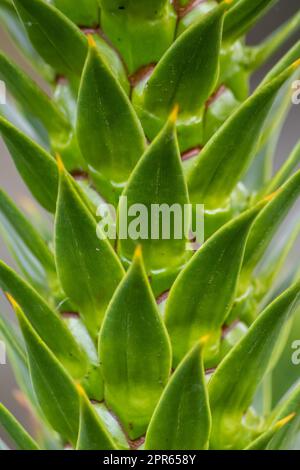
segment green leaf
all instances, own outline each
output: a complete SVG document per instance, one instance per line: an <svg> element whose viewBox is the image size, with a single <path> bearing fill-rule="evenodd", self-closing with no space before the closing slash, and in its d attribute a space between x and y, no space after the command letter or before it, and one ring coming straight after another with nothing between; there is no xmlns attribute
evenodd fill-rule
<svg viewBox="0 0 300 470"><path fill-rule="evenodd" d="M51 427L75 445L77 438L79 426L79 398L77 390L72 380L64 368L34 330L18 305L13 298L10 298L17 315L26 345L32 382L38 402Z"/></svg>
<svg viewBox="0 0 300 470"><path fill-rule="evenodd" d="M204 203L211 208L219 207L229 196L249 166L257 151L260 137L267 117L276 96L281 87L296 70L299 64L293 64L284 72L263 87L259 87L255 93L239 107L211 139L196 159L188 176L188 183L190 195L192 202Z"/></svg>
<svg viewBox="0 0 300 470"><path fill-rule="evenodd" d="M18 103L26 112L30 112L33 116L40 120L51 135L58 135L69 131L69 125L64 115L50 98L39 87L36 83L13 62L8 59L3 53L0 53L0 79L2 79Z"/></svg>
<svg viewBox="0 0 300 470"><path fill-rule="evenodd" d="M81 450L97 451L104 450L116 450L116 448L111 437L106 430L98 414L88 399L83 389L79 388L80 396L80 420L79 431L76 449Z"/></svg>
<svg viewBox="0 0 300 470"><path fill-rule="evenodd" d="M44 150L2 117L0 117L0 131L19 173L35 198L45 209L51 212L55 212L58 183L58 175L56 163L52 157ZM47 175L47 184L45 184L45 175Z"/></svg>
<svg viewBox="0 0 300 470"><path fill-rule="evenodd" d="M179 37L159 62L145 87L143 107L148 113L156 115L164 120L175 106L179 106L180 112L192 114L198 111L213 91L217 83L219 72L219 57L224 13L227 5L223 2L219 7L203 17L196 25L190 28Z"/></svg>
<svg viewBox="0 0 300 470"><path fill-rule="evenodd" d="M279 420L284 420L287 415L295 417L287 423L272 439L268 446L268 450L290 450L294 442L299 429L300 421L299 406L300 408L300 384L298 382L289 390L276 407L271 414L270 421L273 425Z"/></svg>
<svg viewBox="0 0 300 470"><path fill-rule="evenodd" d="M299 300L300 286L299 281L286 291L264 310L253 324L246 335L242 339L229 353L221 363L209 382L209 393L212 416L212 431L210 443L213 449L230 449L245 448L255 437L255 430L243 421L243 417L247 409L251 404L256 390L263 377L268 370L274 349L283 327L291 316Z"/></svg>
<svg viewBox="0 0 300 470"><path fill-rule="evenodd" d="M187 236L183 219L178 220L168 208L178 208L183 215L184 204L188 204L189 200L180 157L175 128L176 111L175 109L167 124L147 150L134 170L120 200L119 209L119 251L126 261L132 259L136 246L140 244L143 248L143 253L147 270L160 270L164 268L174 269L183 264L187 255L186 250ZM166 233L160 219L159 211L165 208L169 212L165 218L169 217L170 233ZM135 230L140 238L136 240ZM153 209L157 209L157 214Z"/></svg>
<svg viewBox="0 0 300 470"><path fill-rule="evenodd" d="M43 75L45 79L52 81L54 77L54 73L38 54L31 44L23 24L20 20L14 7L11 0L2 0L0 4L0 16L1 24L17 47L20 52L28 59L36 70Z"/></svg>
<svg viewBox="0 0 300 470"><path fill-rule="evenodd" d="M87 40L77 27L64 15L56 8L41 0L13 0L13 3L27 31L29 37L33 45L44 60L61 74L69 76L76 75L80 77L87 53Z"/></svg>
<svg viewBox="0 0 300 470"><path fill-rule="evenodd" d="M0 231L7 243L14 257L29 280L40 287L48 289L56 277L56 269L53 255L45 242L41 236L19 209L15 205L11 199L6 195L4 191L0 189L0 223L1 221Z"/></svg>
<svg viewBox="0 0 300 470"><path fill-rule="evenodd" d="M152 414L170 374L171 362L171 354L168 336L159 314L154 297L150 288L143 265L140 248L136 254L132 265L116 292L108 308L100 334L99 345L99 351L105 385L105 397L107 405L116 413L131 439L135 439L143 435L146 430Z"/></svg>
<svg viewBox="0 0 300 470"><path fill-rule="evenodd" d="M173 365L176 366L191 348L198 342L200 337L207 335L211 336L206 348L206 357L217 355L220 345L221 329L232 306L235 298L238 279L242 263L247 238L251 225L262 206L258 206L230 222L217 232L200 248L177 278L171 289L167 302L165 315L166 325L171 339L173 354Z"/></svg>
<svg viewBox="0 0 300 470"><path fill-rule="evenodd" d="M145 446L145 450L200 450L207 449L211 424L211 420L202 357L202 345L197 345L186 357L179 366L170 380L155 410L147 432Z"/></svg>
<svg viewBox="0 0 300 470"><path fill-rule="evenodd" d="M287 425L295 416L294 414L290 414L290 415L284 418L273 425L269 430L265 432L248 446L247 446L245 450L267 450L269 445L272 440L274 436L276 436L279 431ZM284 429L284 433L286 433L286 429Z"/></svg>
<svg viewBox="0 0 300 470"><path fill-rule="evenodd" d="M50 4L51 3L75 23L81 25L92 27L98 26L99 22L99 16L100 14L98 2L97 0L76 0L76 8L74 8L74 0L50 0Z"/></svg>
<svg viewBox="0 0 300 470"><path fill-rule="evenodd" d="M126 94L105 64L96 48L92 38L90 38L90 47L87 61L83 73L79 96L77 127L77 137L83 156L91 166L116 184L125 183L132 170L145 149L146 142L142 128Z"/></svg>
<svg viewBox="0 0 300 470"><path fill-rule="evenodd" d="M60 181L55 226L55 250L58 275L62 286L66 294L77 307L93 339L95 341L107 306L124 273L121 263L107 240L98 238L97 233L97 225L95 220L80 198L74 186L73 182L59 161L60 171Z"/></svg>
<svg viewBox="0 0 300 470"><path fill-rule="evenodd" d="M279 189L275 195L271 196L271 200L262 211L255 222L251 230L247 244L245 254L243 266L243 276L245 276L245 280L248 279L266 251L276 231L295 202L300 194L300 170L287 181L283 187Z"/></svg>
<svg viewBox="0 0 300 470"><path fill-rule="evenodd" d="M278 62L270 71L265 77L263 80L262 84L266 84L267 83L275 78L280 74L288 67L298 60L300 56L300 41L298 41Z"/></svg>
<svg viewBox="0 0 300 470"><path fill-rule="evenodd" d="M20 450L39 450L39 446L10 412L1 402L0 404L0 424L17 445Z"/></svg>
<svg viewBox="0 0 300 470"><path fill-rule="evenodd" d="M39 294L24 281L12 270L2 262L0 260L0 285L3 290L11 295L20 305L26 316L39 335L56 356L75 377L80 377L85 373L87 365L85 355L79 347L65 325L63 321L54 310L52 310Z"/></svg>
<svg viewBox="0 0 300 470"><path fill-rule="evenodd" d="M237 0L225 17L223 39L226 41L234 41L247 32L278 0Z"/></svg>

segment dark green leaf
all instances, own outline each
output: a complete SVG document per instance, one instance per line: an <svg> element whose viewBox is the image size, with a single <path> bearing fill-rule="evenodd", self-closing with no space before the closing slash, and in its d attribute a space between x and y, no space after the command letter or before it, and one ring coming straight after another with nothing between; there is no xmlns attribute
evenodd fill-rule
<svg viewBox="0 0 300 470"><path fill-rule="evenodd" d="M184 204L188 204L188 195L180 157L175 128L175 119L176 115L175 110L165 127L150 146L141 159L133 172L121 198L119 208L119 246L122 256L127 260L131 259L137 245L141 244L147 270L160 270L167 267L173 269L183 264L187 255L186 250L187 236L184 224L183 217L178 221L170 209L177 206L183 215ZM164 207L170 213L166 215L164 222L169 217L170 234L165 232L160 215L155 213L154 208L157 208L157 212L162 211ZM136 240L135 230L140 238ZM143 204L143 209L138 208ZM128 231L128 237L124 232ZM136 206L138 210L133 210Z"/></svg>
<svg viewBox="0 0 300 470"><path fill-rule="evenodd" d="M66 371L38 335L32 327L14 299L10 298L16 312L25 341L27 350L31 377L36 396L40 406L46 418L53 428L65 438L75 445L77 438L79 426L79 398L77 390L72 380Z"/></svg>
<svg viewBox="0 0 300 470"><path fill-rule="evenodd" d="M53 67L60 73L69 76L81 74L87 52L87 40L77 27L65 16L56 8L41 0L12 0L26 29L29 37L34 47L45 61Z"/></svg>
<svg viewBox="0 0 300 470"><path fill-rule="evenodd" d="M243 418L246 411L251 404L256 390L263 377L268 370L274 349L283 327L292 315L299 300L300 286L299 282L288 289L261 313L248 332L223 360L209 382L209 393L212 416L212 431L210 443L213 449L228 449L245 448L256 436L254 427L248 427Z"/></svg>
<svg viewBox="0 0 300 470"><path fill-rule="evenodd" d="M135 439L143 435L146 430L154 409L157 403L169 376L171 365L171 354L168 336L159 314L143 265L140 250L138 250L132 265L116 292L108 308L100 335L99 350L105 384L105 397L107 405L117 414L131 439Z"/></svg>
<svg viewBox="0 0 300 470"><path fill-rule="evenodd" d="M44 150L2 117L0 117L0 131L17 168L22 177L33 195L44 208L51 212L55 212L58 183L58 175L56 163L52 157ZM45 184L45 175L47 175L47 184Z"/></svg>
<svg viewBox="0 0 300 470"><path fill-rule="evenodd" d="M73 181L63 168L60 162L60 181L55 228L55 249L58 274L62 287L71 301L75 303L93 339L96 339L105 311L110 300L124 273L122 266L108 241L104 238L100 239L97 235L97 223L82 201L74 187Z"/></svg>
<svg viewBox="0 0 300 470"><path fill-rule="evenodd" d="M3 290L13 296L21 307L31 324L47 345L70 372L76 377L82 377L86 370L87 364L85 355L79 347L65 325L63 321L54 310L52 310L44 300L26 283L12 270L2 262L0 260L0 285Z"/></svg>
<svg viewBox="0 0 300 470"><path fill-rule="evenodd" d="M227 5L223 2L219 7L203 17L197 24L181 35L163 57L156 67L154 72L146 85L144 94L143 107L147 112L165 120L175 105L179 106L180 112L191 114L198 111L213 91L218 79L219 69L219 56L224 13Z"/></svg>
<svg viewBox="0 0 300 470"><path fill-rule="evenodd" d="M119 183L125 183L132 170L145 149L145 138L142 128L126 94L106 66L96 48L92 38L89 39L91 44L86 65L84 69L79 96L77 127L77 136L82 153L88 163L112 182Z"/></svg>
<svg viewBox="0 0 300 470"><path fill-rule="evenodd" d="M155 410L147 432L145 446L146 450L200 450L207 449L211 424L211 420L202 359L202 349L201 345L197 345L186 357L175 372L167 386Z"/></svg>
<svg viewBox="0 0 300 470"><path fill-rule="evenodd" d="M249 166L250 162L255 157L263 127L276 95L282 86L296 70L299 64L293 64L284 72L270 82L260 88L244 103L234 113L211 139L197 158L196 158L188 177L188 183L192 202L203 203L212 208L218 207L225 202Z"/></svg>
<svg viewBox="0 0 300 470"><path fill-rule="evenodd" d="M23 427L16 419L7 409L1 402L0 405L0 424L17 445L20 450L40 450L38 445Z"/></svg>
<svg viewBox="0 0 300 470"><path fill-rule="evenodd" d="M213 356L218 353L221 329L232 306L236 295L236 289L243 258L247 237L251 226L261 207L261 206L247 212L230 222L217 232L200 248L177 278L171 289L166 306L166 325L172 342L173 358L173 363L175 367L191 348L198 342L200 337L209 335L210 337L207 347L207 356Z"/></svg>

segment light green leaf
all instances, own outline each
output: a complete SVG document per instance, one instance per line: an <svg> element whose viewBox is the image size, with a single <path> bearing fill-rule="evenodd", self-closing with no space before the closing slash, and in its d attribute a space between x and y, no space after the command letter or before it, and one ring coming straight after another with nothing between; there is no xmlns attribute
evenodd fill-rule
<svg viewBox="0 0 300 470"><path fill-rule="evenodd" d="M4 238L17 262L30 281L47 291L56 277L56 269L53 255L44 240L33 226L23 214L15 205L11 199L6 195L4 191L0 189L0 232Z"/></svg>
<svg viewBox="0 0 300 470"><path fill-rule="evenodd" d="M29 112L35 117L40 120L47 130L52 135L59 135L69 131L69 125L63 113L47 95L39 87L34 81L13 62L6 57L3 53L0 53L0 78L5 82L7 87L17 101L22 107L26 113Z"/></svg>
<svg viewBox="0 0 300 470"><path fill-rule="evenodd" d="M104 63L91 36L90 38L90 48L82 79L79 96L77 127L77 137L83 156L92 167L114 183L125 183L132 170L144 151L146 143L142 128L128 98L115 78Z"/></svg>
<svg viewBox="0 0 300 470"><path fill-rule="evenodd" d="M255 429L248 427L243 421L243 417L247 409L251 404L256 390L263 377L268 370L274 349L283 327L292 315L299 300L300 286L299 281L286 291L264 310L250 328L248 332L223 360L209 382L209 393L212 416L212 431L210 443L213 449L230 449L245 448L255 437Z"/></svg>
<svg viewBox="0 0 300 470"><path fill-rule="evenodd" d="M75 75L80 76L82 71L87 52L87 40L77 27L64 15L56 8L41 0L13 0L13 3L27 31L29 37L34 47L45 61L60 73L69 76Z"/></svg>
<svg viewBox="0 0 300 470"><path fill-rule="evenodd" d="M271 195L271 200L262 211L255 222L251 230L247 244L245 254L243 266L243 275L247 280L266 251L276 231L292 206L300 195L300 170L292 176L274 195Z"/></svg>
<svg viewBox="0 0 300 470"><path fill-rule="evenodd" d="M259 140L262 133L264 124L276 96L282 86L298 68L298 64L293 64L284 72L270 82L256 90L253 95L240 106L211 139L196 159L188 176L188 183L190 195L192 202L204 203L211 208L220 207L220 204L224 203L248 168L258 149Z"/></svg>
<svg viewBox="0 0 300 470"><path fill-rule="evenodd" d="M95 341L107 306L124 273L122 266L108 241L104 238L100 239L97 235L97 225L95 220L80 198L74 187L73 181L59 162L60 170L60 183L55 225L55 250L58 275L62 286L66 294L77 307L93 339Z"/></svg>
<svg viewBox="0 0 300 470"><path fill-rule="evenodd" d="M38 445L23 427L10 412L1 402L0 404L0 424L17 445L20 450L33 450L35 451L40 449Z"/></svg>
<svg viewBox="0 0 300 470"><path fill-rule="evenodd" d="M234 41L247 32L278 0L237 0L229 11L226 16L224 24L224 32L223 39L226 41Z"/></svg>
<svg viewBox="0 0 300 470"><path fill-rule="evenodd" d="M36 331L51 350L70 372L76 377L82 377L86 370L87 364L85 355L77 344L69 331L63 321L54 310L52 310L39 294L24 281L12 270L2 262L0 260L0 285L3 290L11 295L20 305L26 316Z"/></svg>
<svg viewBox="0 0 300 470"><path fill-rule="evenodd" d="M171 354L168 336L159 314L143 265L140 250L138 250L132 265L116 292L108 308L100 334L99 351L105 385L105 397L107 405L116 413L131 439L135 439L143 435L146 430L152 414L170 374L171 362Z"/></svg>
<svg viewBox="0 0 300 470"><path fill-rule="evenodd" d="M79 397L76 387L67 372L35 331L14 299L10 298L17 315L26 345L32 382L38 402L51 427L75 445L77 438L79 426Z"/></svg>
<svg viewBox="0 0 300 470"><path fill-rule="evenodd" d="M11 124L5 119L0 116L0 131L19 173L35 198L45 209L51 212L55 212L57 192L58 182L58 176L57 167L53 158L37 144L30 139ZM47 184L45 184L45 175L47 175Z"/></svg>
<svg viewBox="0 0 300 470"><path fill-rule="evenodd" d="M263 192L265 194L270 194L278 190L280 186L284 184L293 171L298 165L300 162L300 141L299 141L287 159L283 164L276 174L272 179L266 186Z"/></svg>
<svg viewBox="0 0 300 470"><path fill-rule="evenodd" d="M213 91L218 79L219 71L219 57L224 13L227 6L225 2L206 15L198 22L179 37L159 62L145 87L143 103L143 107L149 114L153 114L165 120L175 105L179 106L180 112L191 114L199 111L201 107Z"/></svg>
<svg viewBox="0 0 300 470"><path fill-rule="evenodd" d="M97 451L104 450L116 450L116 448L111 437L106 430L98 414L88 399L83 389L79 388L80 396L80 420L79 431L76 449L79 450Z"/></svg>
<svg viewBox="0 0 300 470"><path fill-rule="evenodd" d="M207 449L211 424L211 420L202 357L202 345L197 345L186 357L177 369L166 387L154 413L147 432L145 446L145 450L200 450Z"/></svg>
<svg viewBox="0 0 300 470"><path fill-rule="evenodd" d="M173 363L175 367L186 354L199 340L203 336L210 335L206 350L206 358L217 355L219 349L221 336L221 329L232 306L235 298L238 279L242 263L247 238L251 225L262 206L258 206L230 222L217 232L200 248L177 278L171 289L166 306L166 325L171 339L173 354Z"/></svg>
<svg viewBox="0 0 300 470"><path fill-rule="evenodd" d="M183 264L187 255L186 250L187 236L185 224L182 216L179 221L169 208L180 209L176 212L184 214L184 205L188 203L188 195L180 157L175 128L176 111L175 109L167 124L145 153L134 170L120 200L119 209L119 250L125 260L131 260L137 245L141 244L147 270L160 270L167 267L171 270ZM165 218L169 217L170 232L167 236L160 218L159 212L165 209L169 212ZM136 239L135 230L140 238ZM128 237L124 232L128 232Z"/></svg>

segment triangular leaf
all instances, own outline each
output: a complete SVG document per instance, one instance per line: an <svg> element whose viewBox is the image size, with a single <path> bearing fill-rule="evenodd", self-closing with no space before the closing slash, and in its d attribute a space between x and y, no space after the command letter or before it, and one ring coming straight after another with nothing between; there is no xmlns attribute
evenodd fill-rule
<svg viewBox="0 0 300 470"><path fill-rule="evenodd" d="M62 286L66 294L77 307L93 339L95 341L107 306L115 290L122 278L124 272L121 264L108 241L97 237L97 223L82 201L74 187L73 181L62 166L60 161L60 183L55 225L55 250L58 275Z"/></svg>
<svg viewBox="0 0 300 470"><path fill-rule="evenodd" d="M131 260L136 246L141 244L147 270L159 270L167 267L174 269L182 264L187 256L186 251L187 236L182 216L175 226L176 221L169 208L177 207L183 215L184 204L188 204L188 195L180 157L175 128L176 111L174 112L161 132L147 150L134 170L120 200L119 209L119 247L121 255L127 260ZM161 223L159 210L169 209L169 232L167 236ZM137 236L130 231L136 229ZM143 219L141 223L136 219ZM137 211L132 212L136 206ZM124 234L124 228L128 235Z"/></svg>
<svg viewBox="0 0 300 470"><path fill-rule="evenodd" d="M116 292L108 308L100 334L99 351L105 385L105 398L108 405L119 417L131 439L135 439L141 436L145 431L158 400L168 379L171 366L171 355L168 337L160 316L143 267L140 251L138 251L131 267Z"/></svg>
<svg viewBox="0 0 300 470"><path fill-rule="evenodd" d="M202 349L201 345L197 345L187 356L179 366L170 380L155 410L146 435L145 449L150 450L202 450L208 448L208 440L210 432L211 420L202 359Z"/></svg>
<svg viewBox="0 0 300 470"><path fill-rule="evenodd" d="M177 278L171 289L166 306L166 325L172 342L173 358L173 363L175 367L185 355L198 341L199 337L209 335L210 337L207 355L214 357L218 352L222 326L234 302L237 284L242 263L248 232L261 207L249 211L230 222L217 232L200 248Z"/></svg>
<svg viewBox="0 0 300 470"><path fill-rule="evenodd" d="M89 164L107 178L116 183L125 183L132 170L145 149L145 137L141 126L129 100L125 93L103 61L92 38L90 38L91 45L82 78L79 96L77 127L77 137L83 155Z"/></svg>

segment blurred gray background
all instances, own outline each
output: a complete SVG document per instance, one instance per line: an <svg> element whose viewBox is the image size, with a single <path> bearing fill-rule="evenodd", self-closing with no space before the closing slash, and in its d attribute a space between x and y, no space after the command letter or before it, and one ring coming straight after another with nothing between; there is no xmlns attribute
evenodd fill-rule
<svg viewBox="0 0 300 470"><path fill-rule="evenodd" d="M19 206L27 207L31 198L26 188L17 173L1 141L0 144L0 185L12 196ZM280 0L277 5L261 22L250 34L248 42L254 44L258 43L262 39L299 9L300 4L299 0ZM26 408L20 401L15 393L16 388L9 364L0 367L0 400L12 410L20 421L30 426L30 420ZM284 128L282 136L279 143L277 155L278 161L284 160L299 138L300 105L292 107L289 118ZM27 65L17 52L0 26L0 41L1 49L5 51L22 65L25 69L29 70ZM253 81L253 87L261 79L264 74L271 66L295 40L295 36L277 55L265 68L258 73ZM0 238L0 257L13 266L14 264L9 256ZM9 314L9 309L2 295L0 299L0 309L1 313ZM300 376L300 367L298 375Z"/></svg>

